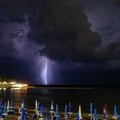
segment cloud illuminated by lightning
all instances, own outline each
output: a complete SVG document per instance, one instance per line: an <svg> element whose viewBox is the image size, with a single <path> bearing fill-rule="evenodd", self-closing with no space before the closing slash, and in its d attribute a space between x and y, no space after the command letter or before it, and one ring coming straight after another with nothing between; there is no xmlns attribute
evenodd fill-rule
<svg viewBox="0 0 120 120"><path fill-rule="evenodd" d="M44 84L47 85L48 84L47 77L48 64L47 58L45 56L45 66L43 70L42 77Z"/></svg>
<svg viewBox="0 0 120 120"><path fill-rule="evenodd" d="M39 56L37 57L36 55L35 63L33 67L34 69L33 68L34 72L33 71L34 75L34 78L38 85L39 84L47 85L50 84L54 84L54 79L57 75L58 78L58 68L57 63L54 62L47 58L48 57L43 56ZM53 73L55 70L56 74L55 73L53 77Z"/></svg>

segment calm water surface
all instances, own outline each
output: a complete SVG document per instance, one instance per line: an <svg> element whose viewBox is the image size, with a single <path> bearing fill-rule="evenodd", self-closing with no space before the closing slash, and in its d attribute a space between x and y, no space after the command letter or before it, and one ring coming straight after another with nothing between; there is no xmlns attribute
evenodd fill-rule
<svg viewBox="0 0 120 120"><path fill-rule="evenodd" d="M98 113L102 113L102 110L105 103L106 103L108 107L108 111L111 113L113 113L113 105L116 104L117 106L118 113L120 113L120 89L82 89L56 89L38 88L29 88L25 90L0 90L0 96L3 100L3 102L13 99L15 108L16 107L20 107L21 102L24 98L25 102L25 107L28 108L34 108L35 99L36 100L37 100L45 107L51 108L50 107L51 101L53 100L55 105L57 102L59 105L59 110L64 110L64 105L67 104L68 104L69 100L72 104L72 110L76 112L78 111L78 105L81 105L82 107L82 112L89 112L89 103L92 102L93 104L93 108L97 108Z"/></svg>

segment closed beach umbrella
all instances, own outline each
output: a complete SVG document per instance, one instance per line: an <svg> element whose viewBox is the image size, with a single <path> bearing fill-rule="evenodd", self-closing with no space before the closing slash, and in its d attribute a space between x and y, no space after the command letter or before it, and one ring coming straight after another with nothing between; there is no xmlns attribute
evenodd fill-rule
<svg viewBox="0 0 120 120"><path fill-rule="evenodd" d="M58 116L58 104L56 104L56 116Z"/></svg>
<svg viewBox="0 0 120 120"><path fill-rule="evenodd" d="M115 104L114 107L114 116L117 116L117 109Z"/></svg>
<svg viewBox="0 0 120 120"><path fill-rule="evenodd" d="M2 105L0 101L0 117L2 117Z"/></svg>
<svg viewBox="0 0 120 120"><path fill-rule="evenodd" d="M54 109L54 104L52 100L51 105L51 111L55 110Z"/></svg>
<svg viewBox="0 0 120 120"><path fill-rule="evenodd" d="M97 120L97 110L95 108L94 112L94 116L93 120Z"/></svg>
<svg viewBox="0 0 120 120"><path fill-rule="evenodd" d="M91 102L90 104L90 114L92 114L93 113L92 104Z"/></svg>

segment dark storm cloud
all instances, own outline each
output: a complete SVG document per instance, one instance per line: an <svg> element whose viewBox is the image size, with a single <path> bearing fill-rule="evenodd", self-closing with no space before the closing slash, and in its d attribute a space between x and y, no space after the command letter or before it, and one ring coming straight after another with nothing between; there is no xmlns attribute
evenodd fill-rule
<svg viewBox="0 0 120 120"><path fill-rule="evenodd" d="M89 1L83 1L81 0L82 5L85 7L85 13L87 14L89 22L93 25L91 27L93 31L97 31L102 37L103 40L104 38L104 42L105 41L109 40L105 38L110 37L112 36L112 35L120 30L120 21L119 23L120 18L119 11L120 11L120 7L116 6L114 0L93 0L93 2Z"/></svg>
<svg viewBox="0 0 120 120"><path fill-rule="evenodd" d="M5 72L9 74L9 70L14 77L14 75L20 73L18 76L22 75L24 76L31 76L31 69L35 69L39 75L42 68L37 64L43 64L43 62L40 63L40 58L34 56L33 54L38 50L41 56L46 56L54 61L59 61L58 66L61 65L63 71L61 76L68 78L69 74L73 75L71 82L72 85L74 77L77 81L75 82L82 83L77 79L81 78L83 82L90 77L94 83L94 78L98 78L102 74L108 77L108 73L112 73L110 69L118 69L117 74L118 76L120 65L120 21L120 17L119 13L120 9L119 0L56 0L1 0L0 3L0 73ZM65 80L67 84L69 79ZM15 68L10 71L10 69L13 67ZM65 70L69 65L69 69ZM85 77L87 73L89 77ZM113 79L115 75L113 72ZM101 79L105 79L102 76ZM102 81L98 81L99 84ZM108 72L105 71L109 70Z"/></svg>
<svg viewBox="0 0 120 120"><path fill-rule="evenodd" d="M89 1L83 1L71 0L63 1L47 0L44 2L43 0L42 2L38 1L39 4L35 4L38 2L33 2L36 6L29 8L33 12L29 14L29 17L31 29L28 35L30 39L31 39L35 42L45 45L45 46L41 51L40 49L40 54L43 55L47 56L51 59L61 60L68 59L80 61L102 62L105 61L112 59L119 59L119 42L118 44L119 39L119 35L115 33L119 33L120 26L119 25L119 12L119 8L116 7L113 1L105 0L99 1L93 0L93 2ZM93 19L93 24L90 24L88 20L91 18L87 18L86 14ZM91 28L95 31L97 32L92 32ZM113 16L112 18L111 20L111 16Z"/></svg>
<svg viewBox="0 0 120 120"><path fill-rule="evenodd" d="M120 1L118 0L113 0L113 2L114 2L116 6L120 6Z"/></svg>
<svg viewBox="0 0 120 120"><path fill-rule="evenodd" d="M20 0L10 0L12 1L6 0L1 0L0 3L0 56L10 56L14 57L18 55L19 57L20 53L20 46L22 51L23 44L24 44L26 40L25 35L26 34L25 32L27 31L25 27L27 27L26 22L26 7L27 5L25 1L24 0L18 1Z"/></svg>
<svg viewBox="0 0 120 120"><path fill-rule="evenodd" d="M9 22L13 22L11 23L17 22L21 23L25 22L24 18L23 17L23 13L27 12L26 11L27 4L25 0L19 0L21 1L17 0L9 0L11 1L7 0L1 0L0 3L0 21L2 22L6 22L4 23Z"/></svg>
<svg viewBox="0 0 120 120"><path fill-rule="evenodd" d="M96 49L98 50L94 56L94 57L98 63L100 62L104 62L116 60L120 60L119 52L120 44L120 21L119 23L120 19L119 10L120 12L119 0L92 0L92 2L88 0L84 1L80 0L81 5L83 5L85 9L84 10L87 16L88 16L88 20L91 24L91 30L97 32L101 37L101 45ZM112 62L111 63L112 65Z"/></svg>
<svg viewBox="0 0 120 120"><path fill-rule="evenodd" d="M38 12L38 14L31 14L30 16L31 30L29 33L29 37L34 41L40 44L44 44L45 45L44 49L40 52L41 55L45 55L52 59L66 59L67 57L74 60L79 60L83 58L89 58L94 54L95 48L96 48L100 45L101 41L100 36L96 33L92 32L90 29L90 25L87 19L87 17L83 11L83 7L79 4L79 1L75 0L65 0L67 1L61 0L46 0L46 1L42 3L43 8L39 10L40 6L37 7L35 13ZM40 4L39 1L38 4Z"/></svg>
<svg viewBox="0 0 120 120"><path fill-rule="evenodd" d="M101 55L105 57L103 58L112 59L120 59L120 43L110 43L106 48L102 50L100 54L103 54Z"/></svg>
<svg viewBox="0 0 120 120"><path fill-rule="evenodd" d="M33 72L34 66L36 66L36 60L37 58L35 54L34 56L35 51L39 48L36 44L29 41L28 42L27 35L27 34L30 28L29 27L28 17L27 10L27 2L24 0L10 0L12 1L6 0L1 0L0 3L0 75L4 75L8 77L19 79L26 79L28 83L30 83L32 78L34 77ZM34 79L34 83L36 82ZM32 66L32 70L31 68Z"/></svg>
<svg viewBox="0 0 120 120"><path fill-rule="evenodd" d="M102 1L97 1L93 0L93 2L88 1L68 0L64 1L58 0L38 0L32 1L34 0L26 1L22 0L20 1L12 0L9 4L9 1L5 0L6 1L1 1L0 8L1 13L0 18L7 20L7 22L23 24L26 20L24 15L27 15L29 19L30 30L28 34L28 38L40 45L44 45L43 49L40 49L40 55L43 55L55 60L61 60L68 59L80 61L91 60L95 61L96 60L104 60L115 59L119 58L118 54L119 48L119 44L117 44L119 40L119 35L115 32L119 33L119 25L116 23L119 23L117 18L118 14L117 11L114 16L114 12L120 9L115 7L116 0L110 1L106 0L101 2ZM90 12L94 13L94 20L94 24L90 24L88 20L90 19L89 16L92 15ZM11 33L12 37L16 36L23 37L19 34L23 34L20 28L18 33ZM10 47L10 50L14 49L13 42L8 41L6 46L10 46L6 50ZM104 43L108 44L104 47L106 48L98 49ZM91 28L95 28L96 32L92 32ZM88 18L86 15L87 11L89 11ZM109 19L113 14L113 20ZM3 31L1 31L1 39L3 35ZM110 39L109 42L104 42L108 39ZM115 38L116 39L116 43L113 42ZM101 14L98 17L97 14ZM5 25L9 28L10 26ZM5 48L4 46L0 49ZM19 44L16 43L15 46ZM3 46L5 45L0 45Z"/></svg>

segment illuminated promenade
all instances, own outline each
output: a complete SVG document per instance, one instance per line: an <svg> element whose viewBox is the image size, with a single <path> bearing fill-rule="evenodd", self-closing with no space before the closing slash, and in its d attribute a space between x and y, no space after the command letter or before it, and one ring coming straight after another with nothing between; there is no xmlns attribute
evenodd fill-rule
<svg viewBox="0 0 120 120"><path fill-rule="evenodd" d="M0 82L0 89L12 88L16 89L14 88L18 89L16 88L20 89L18 88L24 88L28 86L27 84L18 83L14 81L8 81L10 82L2 81L4 82Z"/></svg>

